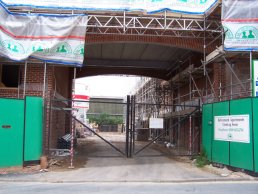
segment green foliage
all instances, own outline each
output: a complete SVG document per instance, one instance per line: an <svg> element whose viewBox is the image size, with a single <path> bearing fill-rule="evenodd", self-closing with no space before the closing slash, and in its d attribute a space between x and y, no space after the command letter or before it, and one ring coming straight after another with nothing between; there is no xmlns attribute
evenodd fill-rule
<svg viewBox="0 0 258 194"><path fill-rule="evenodd" d="M114 125L121 124L123 123L123 119L122 116L112 116L106 113L102 113L99 115L88 115L88 120L89 118L90 123L94 123L94 122L100 126L105 125Z"/></svg>
<svg viewBox="0 0 258 194"><path fill-rule="evenodd" d="M204 167L206 165L210 164L209 160L207 159L207 155L204 149L203 148L199 155L195 158L196 160L196 166L202 168L200 167Z"/></svg>

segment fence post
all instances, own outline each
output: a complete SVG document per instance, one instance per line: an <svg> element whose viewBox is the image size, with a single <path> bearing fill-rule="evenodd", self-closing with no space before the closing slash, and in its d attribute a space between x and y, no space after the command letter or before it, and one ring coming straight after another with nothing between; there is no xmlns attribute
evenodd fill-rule
<svg viewBox="0 0 258 194"><path fill-rule="evenodd" d="M129 157L129 126L130 122L129 124L130 114L130 97L131 96L127 95L127 102L126 117L126 145L125 150L127 158Z"/></svg>
<svg viewBox="0 0 258 194"><path fill-rule="evenodd" d="M70 152L71 156L70 167L68 168L74 168L73 161L74 163L73 159L74 161L74 145L75 127L74 112L73 108L74 106L74 101L72 101L72 114L73 118L72 116L71 127L71 139ZM76 72L76 68L74 68L74 74L72 90L72 95L76 94L75 93L75 86Z"/></svg>

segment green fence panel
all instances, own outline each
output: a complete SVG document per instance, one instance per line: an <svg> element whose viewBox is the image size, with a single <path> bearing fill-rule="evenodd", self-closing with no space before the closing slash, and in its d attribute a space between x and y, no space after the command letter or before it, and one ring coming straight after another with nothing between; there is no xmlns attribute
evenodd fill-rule
<svg viewBox="0 0 258 194"><path fill-rule="evenodd" d="M226 141L214 140L214 131L213 129L212 154L212 161L215 162L227 165L229 165L229 142ZM213 117L218 116L230 115L229 114L229 101L223 101L225 102L214 103L213 106ZM214 119L213 122L214 124Z"/></svg>
<svg viewBox="0 0 258 194"><path fill-rule="evenodd" d="M253 152L252 131L252 99L250 98L246 98L244 99L232 100L230 103L230 114L233 115L244 115L248 114L249 115L250 123L249 121L250 129L250 143L230 142L230 165L232 166L241 168L249 170L253 170Z"/></svg>
<svg viewBox="0 0 258 194"><path fill-rule="evenodd" d="M254 150L254 168L255 172L258 172L258 98L253 98L253 136L254 142L253 142L254 144L253 146Z"/></svg>
<svg viewBox="0 0 258 194"><path fill-rule="evenodd" d="M0 114L0 167L21 166L23 163L23 152L24 120L24 102L23 100L11 99L0 99L0 105L1 109Z"/></svg>
<svg viewBox="0 0 258 194"><path fill-rule="evenodd" d="M211 104L204 104L202 108L202 143L202 147L205 151L207 155L207 157L211 162L212 148L212 143L213 125L213 109L212 111L213 105Z"/></svg>
<svg viewBox="0 0 258 194"><path fill-rule="evenodd" d="M43 130L42 132L43 114L43 101L41 97L35 97L27 96L26 99L26 106L25 113L26 111L25 125L25 152L24 157L25 161L32 161L39 160L41 156L42 152Z"/></svg>

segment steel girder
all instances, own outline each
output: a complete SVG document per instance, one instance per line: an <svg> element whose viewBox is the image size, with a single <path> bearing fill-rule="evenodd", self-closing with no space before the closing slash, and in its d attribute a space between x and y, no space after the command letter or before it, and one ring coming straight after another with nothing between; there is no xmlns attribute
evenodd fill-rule
<svg viewBox="0 0 258 194"><path fill-rule="evenodd" d="M134 16L126 15L122 16L102 15L89 15L87 31L88 34L119 34L136 35L167 36L178 37L201 38L213 38L218 36L221 32L221 24L219 21L199 19L190 19L165 17L145 16Z"/></svg>
<svg viewBox="0 0 258 194"><path fill-rule="evenodd" d="M216 20L207 20L203 18L187 18L175 17L167 16L166 12L162 15L140 15L134 14L130 12L118 12L96 13L94 12L88 13L84 11L63 10L37 9L33 9L21 7L17 7L13 8L11 7L8 9L12 12L27 13L40 13L63 14L74 14L81 13L89 15L87 30L87 34L114 34L127 35L162 36L196 38L213 38L217 37L221 34L222 30L222 26L220 21Z"/></svg>

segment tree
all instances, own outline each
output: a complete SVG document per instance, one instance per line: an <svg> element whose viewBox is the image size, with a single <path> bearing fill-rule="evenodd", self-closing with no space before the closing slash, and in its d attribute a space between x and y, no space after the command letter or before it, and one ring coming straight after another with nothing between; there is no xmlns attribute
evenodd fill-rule
<svg viewBox="0 0 258 194"><path fill-rule="evenodd" d="M88 120L89 118L90 123L94 123L94 122L100 126L105 125L114 125L121 124L123 123L123 119L122 116L112 116L107 113L102 113L98 115L88 115Z"/></svg>

